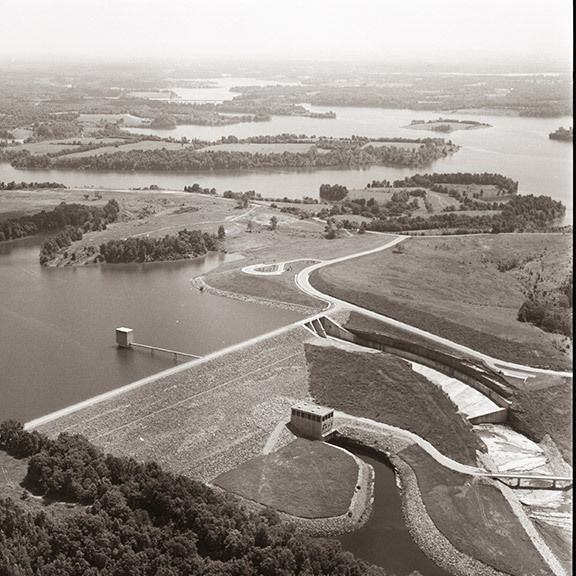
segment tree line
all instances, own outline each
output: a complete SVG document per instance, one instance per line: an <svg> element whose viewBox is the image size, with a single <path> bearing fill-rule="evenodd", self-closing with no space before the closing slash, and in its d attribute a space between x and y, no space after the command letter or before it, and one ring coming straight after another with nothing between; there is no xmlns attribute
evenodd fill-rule
<svg viewBox="0 0 576 576"><path fill-rule="evenodd" d="M12 181L8 182L0 181L0 190L10 190L43 189L64 189L67 187L63 184L54 182L23 182L25 181L18 182Z"/></svg>
<svg viewBox="0 0 576 576"><path fill-rule="evenodd" d="M314 576L384 576L384 571L368 564L341 550L340 544L334 540L310 538L297 533L292 526L281 523L275 511L249 512L231 495L216 490L198 481L165 472L154 462L140 463L131 458L108 456L81 436L62 433L54 440L38 433L24 431L22 425L12 420L0 424L0 448L12 454L29 457L27 472L23 485L33 493L77 506L60 517L40 511L27 511L11 498L0 498L0 574L56 576L130 576L134 574L145 576L253 576Z"/></svg>
<svg viewBox="0 0 576 576"><path fill-rule="evenodd" d="M133 237L121 240L111 240L100 245L100 257L96 260L108 263L125 263L138 262L169 261L189 258L203 255L210 251L217 251L225 233L222 225L216 234L211 234L197 230L191 230L183 229L175 235L167 235L161 238Z"/></svg>
<svg viewBox="0 0 576 576"><path fill-rule="evenodd" d="M116 221L119 211L119 205L115 199L111 199L105 206L101 207L78 204L68 204L63 202L50 211L43 210L38 213L0 222L0 241L12 240L41 233L50 233L62 230L69 226L82 232L92 231L105 229L108 224Z"/></svg>
<svg viewBox="0 0 576 576"><path fill-rule="evenodd" d="M312 147L306 152L288 152L256 153L245 151L203 150L194 146L176 150L157 149L120 151L111 153L83 157L53 156L38 154L30 154L27 150L14 152L5 151L0 153L0 158L10 162L16 168L111 170L159 170L194 171L223 169L295 168L356 167L374 165L417 167L427 165L436 160L453 153L457 150L457 146L429 139L417 148L407 148L384 144L377 146L364 146L362 141L324 142ZM324 149L319 153L319 146Z"/></svg>
<svg viewBox="0 0 576 576"><path fill-rule="evenodd" d="M499 190L504 191L508 194L515 194L518 189L518 182L500 174L494 173L459 173L448 173L416 174L394 182L392 187L422 187L434 189L432 186L442 184L456 184L469 185L473 184L484 185L495 185ZM374 181L371 186L374 187Z"/></svg>

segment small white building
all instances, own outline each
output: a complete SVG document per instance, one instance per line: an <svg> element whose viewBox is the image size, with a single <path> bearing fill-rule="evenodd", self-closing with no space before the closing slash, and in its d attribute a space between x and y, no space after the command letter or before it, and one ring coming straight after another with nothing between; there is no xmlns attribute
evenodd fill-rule
<svg viewBox="0 0 576 576"><path fill-rule="evenodd" d="M303 401L291 407L291 418L290 422L297 432L307 437L315 439L321 439L326 435L332 431L334 416L334 410L330 408L314 404L314 403Z"/></svg>

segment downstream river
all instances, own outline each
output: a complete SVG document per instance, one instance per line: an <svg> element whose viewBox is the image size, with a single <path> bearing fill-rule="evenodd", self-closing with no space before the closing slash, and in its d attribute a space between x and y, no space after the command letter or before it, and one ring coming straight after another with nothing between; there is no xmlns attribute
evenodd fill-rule
<svg viewBox="0 0 576 576"><path fill-rule="evenodd" d="M392 469L382 461L355 450L350 450L374 468L375 476L375 486L373 510L370 517L364 526L357 531L338 537L344 549L351 551L357 556L373 564L383 567L387 573L397 576L408 576L416 571L425 576L449 576L447 572L431 561L420 549L411 538L403 519L400 496L396 486L395 475Z"/></svg>

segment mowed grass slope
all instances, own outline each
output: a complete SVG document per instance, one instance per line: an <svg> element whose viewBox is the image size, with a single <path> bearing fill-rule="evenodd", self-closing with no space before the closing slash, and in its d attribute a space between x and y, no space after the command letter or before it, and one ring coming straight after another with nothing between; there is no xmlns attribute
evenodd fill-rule
<svg viewBox="0 0 576 576"><path fill-rule="evenodd" d="M522 526L501 491L490 481L475 478L444 468L418 446L414 445L403 450L398 454L416 473L419 489L427 512L440 532L460 551L507 574L539 576L550 575L550 570L531 542Z"/></svg>
<svg viewBox="0 0 576 576"><path fill-rule="evenodd" d="M559 449L563 457L572 465L573 457L573 378L555 377L548 375L543 375L533 378L529 378L523 386L514 391L512 408L510 415L510 424L517 430L537 442L544 440L545 436L549 435Z"/></svg>
<svg viewBox="0 0 576 576"><path fill-rule="evenodd" d="M470 237L412 238L402 243L402 250L387 251L324 268L311 276L313 287L342 299L375 311L501 359L524 364L566 370L571 364L570 350L565 337L547 333L536 327L517 321L518 310L526 298L526 292L538 276L553 286L565 281L571 268L572 240L569 235L486 235Z"/></svg>
<svg viewBox="0 0 576 576"><path fill-rule="evenodd" d="M441 389L413 370L408 362L389 354L369 352L349 352L339 348L307 344L305 350L309 373L309 385L311 394L319 404L326 405L353 415L367 418L409 430L432 443L439 451L457 461L468 464L476 464L476 450L483 450L483 446L473 433L471 425L459 414L455 405Z"/></svg>
<svg viewBox="0 0 576 576"><path fill-rule="evenodd" d="M358 465L353 457L344 451L322 442L298 439L276 452L254 459L229 472L224 473L214 480L215 484L227 490L277 510L303 518L322 518L338 516L346 513L354 493L358 477Z"/></svg>

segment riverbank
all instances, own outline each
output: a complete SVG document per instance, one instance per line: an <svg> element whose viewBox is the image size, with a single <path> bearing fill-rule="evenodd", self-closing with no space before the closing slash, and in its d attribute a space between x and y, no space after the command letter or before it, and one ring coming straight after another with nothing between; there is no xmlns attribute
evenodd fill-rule
<svg viewBox="0 0 576 576"><path fill-rule="evenodd" d="M481 523L475 513L475 505L485 506L489 509L496 505L479 493L476 497L469 500L470 506L459 509L459 514L452 517L452 530L438 529L439 517L426 503L422 485L429 483L429 477L434 477L434 467L414 467L414 460L408 454L418 448L408 440L376 429L366 430L347 424L338 428L338 439L346 446L351 446L389 462L395 470L397 485L401 496L404 519L412 537L422 551L439 566L455 576L468 576L472 574L483 576L503 576L507 574L549 574L547 564L533 547L529 539L515 538L525 532L511 508L506 509L505 501L498 503L498 514L485 514ZM440 507L448 505L449 510L455 510L450 482L444 490L436 491L434 496ZM462 476L467 486L479 486L487 481L476 479L472 476ZM511 533L504 536L499 524L505 520L512 528ZM465 527L464 532L474 531L474 539L468 533L463 541L454 536ZM514 545L508 546L506 540L514 541ZM468 515L463 518L459 516L463 511Z"/></svg>

